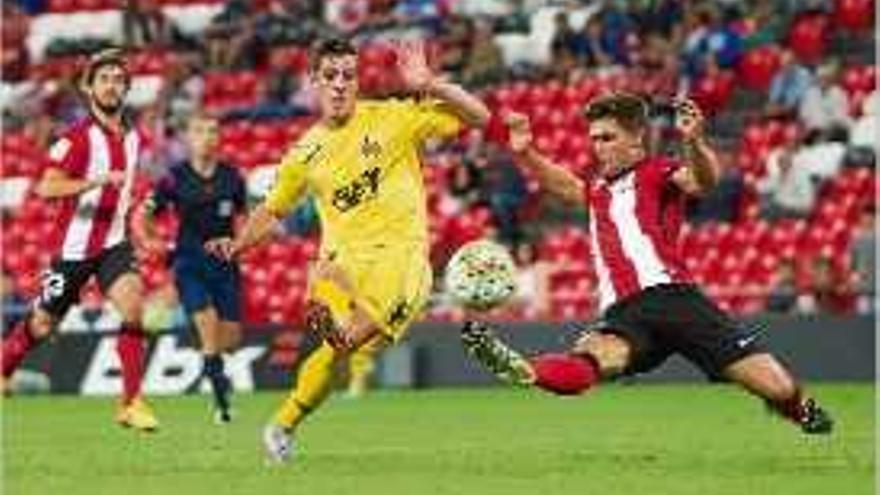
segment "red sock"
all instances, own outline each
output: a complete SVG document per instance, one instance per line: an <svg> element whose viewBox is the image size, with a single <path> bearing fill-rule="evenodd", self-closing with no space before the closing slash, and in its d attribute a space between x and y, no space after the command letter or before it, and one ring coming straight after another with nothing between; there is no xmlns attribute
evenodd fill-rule
<svg viewBox="0 0 880 495"><path fill-rule="evenodd" d="M576 395L585 391L597 383L600 379L600 374L598 364L591 356L562 353L542 354L530 360L536 375L536 385L541 388L560 395Z"/></svg>
<svg viewBox="0 0 880 495"><path fill-rule="evenodd" d="M2 374L4 378L9 378L21 363L27 354L39 342L31 335L26 321L22 321L16 325L7 338L3 339L2 352Z"/></svg>
<svg viewBox="0 0 880 495"><path fill-rule="evenodd" d="M126 405L140 394L141 383L144 373L144 335L139 326L123 323L117 341L117 352L120 360L123 383L123 401Z"/></svg>
<svg viewBox="0 0 880 495"><path fill-rule="evenodd" d="M804 414L804 403L802 394L799 388L794 395L788 399L777 401L768 401L769 406L779 414L792 422L799 424L803 420Z"/></svg>

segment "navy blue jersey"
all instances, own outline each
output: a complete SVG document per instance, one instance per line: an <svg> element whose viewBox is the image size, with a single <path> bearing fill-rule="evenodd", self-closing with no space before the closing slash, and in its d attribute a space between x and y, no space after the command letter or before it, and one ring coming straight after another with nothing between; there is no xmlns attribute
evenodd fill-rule
<svg viewBox="0 0 880 495"><path fill-rule="evenodd" d="M173 167L165 178L161 180L154 190L153 197L156 215L169 207L173 207L180 219L177 236L177 251L182 252L204 252L204 242L219 237L232 237L235 214L244 213L246 206L246 188L244 180L234 167L219 163L210 179L198 174L187 161Z"/></svg>

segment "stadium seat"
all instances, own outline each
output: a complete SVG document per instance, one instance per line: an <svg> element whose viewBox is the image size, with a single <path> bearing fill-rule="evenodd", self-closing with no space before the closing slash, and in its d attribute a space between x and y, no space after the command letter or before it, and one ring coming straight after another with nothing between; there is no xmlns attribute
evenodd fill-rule
<svg viewBox="0 0 880 495"><path fill-rule="evenodd" d="M741 59L738 66L738 72L740 79L747 88L760 91L766 91L773 76L779 68L780 62L780 57L778 48L771 45L766 45L748 51Z"/></svg>
<svg viewBox="0 0 880 495"><path fill-rule="evenodd" d="M872 0L834 0L834 21L836 25L846 30L853 32L866 31L870 29L874 26L875 12L875 2Z"/></svg>
<svg viewBox="0 0 880 495"><path fill-rule="evenodd" d="M829 32L828 28L829 22L827 17L823 14L806 14L795 19L789 31L787 39L787 45L798 57L802 61L809 64L813 64L819 62L825 54Z"/></svg>
<svg viewBox="0 0 880 495"><path fill-rule="evenodd" d="M696 83L691 90L691 96L705 113L710 116L715 115L725 108L733 92L735 81L735 77L731 72L723 71L716 74L700 78Z"/></svg>

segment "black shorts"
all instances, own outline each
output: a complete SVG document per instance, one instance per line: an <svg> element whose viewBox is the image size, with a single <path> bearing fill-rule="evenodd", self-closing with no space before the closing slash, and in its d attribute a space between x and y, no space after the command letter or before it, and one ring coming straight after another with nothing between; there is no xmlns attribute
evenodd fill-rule
<svg viewBox="0 0 880 495"><path fill-rule="evenodd" d="M59 259L54 260L49 268L41 276L41 291L37 305L57 319L61 319L71 306L78 302L81 290L92 275L96 275L101 291L106 293L118 278L127 273L136 273L136 263L133 249L130 243L124 242L111 248L103 250L98 256L78 261L74 261Z"/></svg>
<svg viewBox="0 0 880 495"><path fill-rule="evenodd" d="M746 356L764 351L758 341L758 331L732 319L704 295L696 286L688 284L669 284L649 288L608 308L599 322L591 328L601 333L615 334L628 341L632 351L630 363L623 374L631 374L647 372L659 366L673 353L680 354L699 368L712 380L721 380L723 370L729 365Z"/></svg>

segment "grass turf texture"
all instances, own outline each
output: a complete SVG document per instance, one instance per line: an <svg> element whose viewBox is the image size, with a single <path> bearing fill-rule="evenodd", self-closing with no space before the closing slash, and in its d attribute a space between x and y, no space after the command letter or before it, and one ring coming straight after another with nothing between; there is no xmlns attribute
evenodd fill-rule
<svg viewBox="0 0 880 495"><path fill-rule="evenodd" d="M874 494L874 459L873 389L872 385L820 385L812 389L834 414L839 428L832 438L803 437L795 428L765 414L760 403L729 387L702 385L678 386L610 386L580 398L556 398L529 391L491 389L378 392L356 401L337 398L305 425L294 465L265 467L258 441L261 426L281 398L277 393L236 397L237 422L224 428L210 423L207 395L153 399L163 424L160 432L152 435L129 432L112 424L112 400L65 397L17 397L3 402L3 493L8 495L275 494L544 494L672 494L679 495Z"/></svg>

